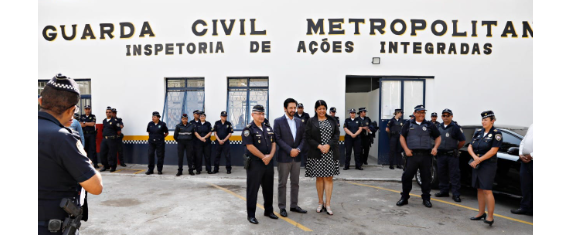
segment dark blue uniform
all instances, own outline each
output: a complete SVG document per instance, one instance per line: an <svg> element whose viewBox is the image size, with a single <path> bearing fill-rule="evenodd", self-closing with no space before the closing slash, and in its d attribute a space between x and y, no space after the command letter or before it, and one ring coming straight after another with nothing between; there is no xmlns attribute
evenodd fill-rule
<svg viewBox="0 0 565 235"><path fill-rule="evenodd" d="M193 139L192 137L193 145L192 156L193 156L191 164L193 165L193 169L196 169L197 167L197 160L196 155L197 157L196 147L200 141L198 138L194 137ZM199 120L194 119L188 122L191 123L192 123L194 127L194 132L196 132L198 126L201 124ZM201 159L200 161L200 166L201 164ZM200 168L201 170L201 167Z"/></svg>
<svg viewBox="0 0 565 235"><path fill-rule="evenodd" d="M178 151L178 172L183 172L183 161L185 153L186 153L187 162L189 170L189 173L193 173L194 168L193 159L193 142L194 136L195 126L194 122L188 122L186 126L181 122L175 127L174 138L178 144L177 153Z"/></svg>
<svg viewBox="0 0 565 235"><path fill-rule="evenodd" d="M197 173L202 171L202 157L204 157L206 170L208 172L212 172L211 163L211 142L210 137L207 137L205 143L198 139L196 147L196 158L195 156L196 169ZM196 127L196 132L202 137L204 137L213 130L210 122L206 121L206 122L202 123Z"/></svg>
<svg viewBox="0 0 565 235"><path fill-rule="evenodd" d="M96 150L96 131L95 126L86 126L83 128L83 132L85 141L85 150L87 153L87 155L91 160L96 167L98 164L98 162ZM83 114L80 118L80 122L83 123L92 122L96 123L96 116L92 114L88 116L85 115L87 114Z"/></svg>
<svg viewBox="0 0 565 235"><path fill-rule="evenodd" d="M124 155L123 150L123 139L124 135L123 134L120 129L120 131L118 134L117 148L118 156L119 161L121 165L125 165ZM123 124L122 118L116 117L121 127Z"/></svg>
<svg viewBox="0 0 565 235"><path fill-rule="evenodd" d="M360 135L361 139L362 152L361 159L361 163L368 164L367 160L368 160L369 153L372 142L372 135L367 130L363 130ZM359 117L360 121L360 127L364 127L367 126L367 127L371 124L372 120L368 117Z"/></svg>
<svg viewBox="0 0 565 235"><path fill-rule="evenodd" d="M497 167L497 154L488 159L478 164L478 167L472 170L472 187L481 189L486 190L492 190L496 173ZM485 129L479 129L474 133L472 142L471 143L474 153L479 157L480 157L487 153L492 148L496 147L500 148L503 142L502 133L493 126L485 136Z"/></svg>
<svg viewBox="0 0 565 235"><path fill-rule="evenodd" d="M413 156L407 157L406 168L402 176L402 190L401 196L406 199L410 198L409 194L412 188L412 179L419 168L422 180L422 199L426 201L430 201L430 184L431 178L432 158L431 151L435 144L433 140L440 136L440 133L436 126L431 121L423 120L422 124L417 124L415 120L410 120L409 122L405 123L400 134L405 138L407 146L412 152Z"/></svg>
<svg viewBox="0 0 565 235"><path fill-rule="evenodd" d="M149 172L153 172L155 165L155 152L157 152L157 168L158 172L162 172L163 165L164 161L165 151L165 133L168 133L168 128L165 122L159 121L157 124L153 122L149 122L147 127L147 131L149 134L148 144L149 144L148 154L149 162L148 168Z"/></svg>
<svg viewBox="0 0 565 235"><path fill-rule="evenodd" d="M439 182L440 194L448 194L449 190L449 184L451 181L451 188L453 196L460 196L460 185L459 152L458 145L460 141L464 141L466 140L461 127L452 121L449 125L445 126L444 123L438 124L441 135L441 143L438 148L437 161L437 170Z"/></svg>
<svg viewBox="0 0 565 235"><path fill-rule="evenodd" d="M65 127L56 119L51 115L45 112L40 111L38 115L38 220L38 234L62 234L61 230L56 233L50 233L47 228L48 221L52 219L64 220L69 215L58 206L63 198L73 198L77 205L79 205L80 194L81 188L79 183L88 180L97 173L92 166L84 150L77 132L73 133L70 129ZM87 213L86 204L83 208L83 213Z"/></svg>
<svg viewBox="0 0 565 235"><path fill-rule="evenodd" d="M264 205L265 215L268 215L273 212L273 192L274 170L273 160L270 161L268 165L265 165L261 158L253 155L246 147L246 155L251 158L250 166L247 170L247 211L248 217L255 217L256 206L257 202L257 194L260 186L261 187L264 200ZM256 147L262 154L270 154L272 148L272 144L276 142L274 131L271 127L262 122L262 128L257 127L256 123L252 122L242 130L242 144L245 146L250 144Z"/></svg>
<svg viewBox="0 0 565 235"><path fill-rule="evenodd" d="M401 153L403 149L400 143L400 134L403 126L405 122L402 118L398 119L398 120L393 117L387 124L387 128L389 129L389 145L390 149L389 154L389 164L390 168L394 168L395 163L399 168L402 164L402 160Z"/></svg>
<svg viewBox="0 0 565 235"><path fill-rule="evenodd" d="M115 170L117 166L117 160L116 162L117 153L118 137L118 133L121 129L118 120L114 118L109 119L103 119L103 128L102 132L103 138L102 142L100 146L100 152L102 164L104 165L104 168L109 169Z"/></svg>
<svg viewBox="0 0 565 235"><path fill-rule="evenodd" d="M352 152L352 148L354 150L355 166L357 168L361 168L362 164L361 155L362 148L360 135L353 139L349 134L345 134L345 139L346 157L344 169L348 169L350 165L351 156ZM359 130L361 124L361 120L357 117L355 119L347 118L344 123L344 128L346 128L354 134Z"/></svg>
<svg viewBox="0 0 565 235"><path fill-rule="evenodd" d="M229 139L222 145L220 145L218 139L223 139L227 137L231 133L233 133L233 125L228 121L222 124L221 120L215 121L215 123L212 131L216 132L216 151L214 163L214 172L219 172L219 167L221 155L224 155L226 160L226 169L229 173L232 168L231 164L230 147L230 143Z"/></svg>

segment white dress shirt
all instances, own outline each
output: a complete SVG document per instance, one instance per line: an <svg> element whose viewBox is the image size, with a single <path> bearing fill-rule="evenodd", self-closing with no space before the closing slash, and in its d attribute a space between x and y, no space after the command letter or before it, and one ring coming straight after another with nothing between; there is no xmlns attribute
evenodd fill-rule
<svg viewBox="0 0 565 235"><path fill-rule="evenodd" d="M295 120L290 118L286 113L285 115L286 119L291 131L293 138L293 140L296 140L296 134L297 130L296 128L296 124Z"/></svg>
<svg viewBox="0 0 565 235"><path fill-rule="evenodd" d="M533 160L533 122L528 129L528 130L526 134L520 144L520 148L519 153L520 155L524 155L529 154L532 158Z"/></svg>

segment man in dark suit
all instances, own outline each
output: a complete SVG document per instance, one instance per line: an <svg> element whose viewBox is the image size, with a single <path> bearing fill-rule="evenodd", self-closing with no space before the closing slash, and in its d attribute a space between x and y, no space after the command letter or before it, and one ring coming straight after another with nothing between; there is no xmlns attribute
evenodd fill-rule
<svg viewBox="0 0 565 235"><path fill-rule="evenodd" d="M294 116L298 102L290 97L284 101L284 107L285 115L279 118L275 119L274 128L276 142L280 148L277 156L279 177L278 194L278 204L281 216L287 217L286 206L286 185L289 174L290 174L291 184L291 199L290 210L294 212L303 213L307 213L307 211L302 209L297 205L298 203L299 179L302 154L301 151L305 145L305 124L299 119Z"/></svg>

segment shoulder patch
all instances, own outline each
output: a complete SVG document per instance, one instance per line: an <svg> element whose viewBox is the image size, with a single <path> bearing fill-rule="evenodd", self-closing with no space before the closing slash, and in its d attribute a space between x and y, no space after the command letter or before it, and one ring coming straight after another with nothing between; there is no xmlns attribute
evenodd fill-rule
<svg viewBox="0 0 565 235"><path fill-rule="evenodd" d="M245 137L248 137L250 133L249 134L249 130L244 130L244 132L243 133Z"/></svg>
<svg viewBox="0 0 565 235"><path fill-rule="evenodd" d="M495 138L497 141L501 141L502 137L502 135L501 134L497 134L496 133Z"/></svg>

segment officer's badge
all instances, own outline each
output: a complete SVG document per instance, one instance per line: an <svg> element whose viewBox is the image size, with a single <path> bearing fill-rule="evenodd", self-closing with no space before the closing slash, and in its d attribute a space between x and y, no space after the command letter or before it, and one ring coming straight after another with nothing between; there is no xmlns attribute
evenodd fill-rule
<svg viewBox="0 0 565 235"><path fill-rule="evenodd" d="M259 141L258 139L258 143L261 143L260 139Z"/></svg>
<svg viewBox="0 0 565 235"><path fill-rule="evenodd" d="M229 126L231 125L227 125L227 128L231 127Z"/></svg>
<svg viewBox="0 0 565 235"><path fill-rule="evenodd" d="M110 125L112 125L112 122L109 122Z"/></svg>
<svg viewBox="0 0 565 235"><path fill-rule="evenodd" d="M89 119L92 119L92 117L89 117Z"/></svg>
<svg viewBox="0 0 565 235"><path fill-rule="evenodd" d="M365 125L369 125L369 123L367 121Z"/></svg>
<svg viewBox="0 0 565 235"><path fill-rule="evenodd" d="M161 128L160 124L159 126L158 124L158 128Z"/></svg>
<svg viewBox="0 0 565 235"><path fill-rule="evenodd" d="M492 138L492 134L488 134L489 139L491 136Z"/></svg>
<svg viewBox="0 0 565 235"><path fill-rule="evenodd" d="M422 126L422 130L425 131L428 129L424 126L423 128Z"/></svg>
<svg viewBox="0 0 565 235"><path fill-rule="evenodd" d="M446 133L446 137L449 137L450 136L449 133Z"/></svg>
<svg viewBox="0 0 565 235"><path fill-rule="evenodd" d="M267 131L271 131L270 128L267 128Z"/></svg>
<svg viewBox="0 0 565 235"><path fill-rule="evenodd" d="M305 122L304 118L303 120L302 118L302 122Z"/></svg>
<svg viewBox="0 0 565 235"><path fill-rule="evenodd" d="M249 135L249 131L247 130L246 129L243 133L245 137L248 137Z"/></svg>
<svg viewBox="0 0 565 235"><path fill-rule="evenodd" d="M404 123L400 123L401 127L403 124Z"/></svg>
<svg viewBox="0 0 565 235"><path fill-rule="evenodd" d="M77 141L76 145L80 153L84 155L85 156L87 156L87 153L86 153L82 144L80 140L77 140Z"/></svg>
<svg viewBox="0 0 565 235"><path fill-rule="evenodd" d="M356 121L356 124L358 124L358 121Z"/></svg>
<svg viewBox="0 0 565 235"><path fill-rule="evenodd" d="M496 133L495 138L497 141L501 141L502 137L502 135L501 134L497 134Z"/></svg>

